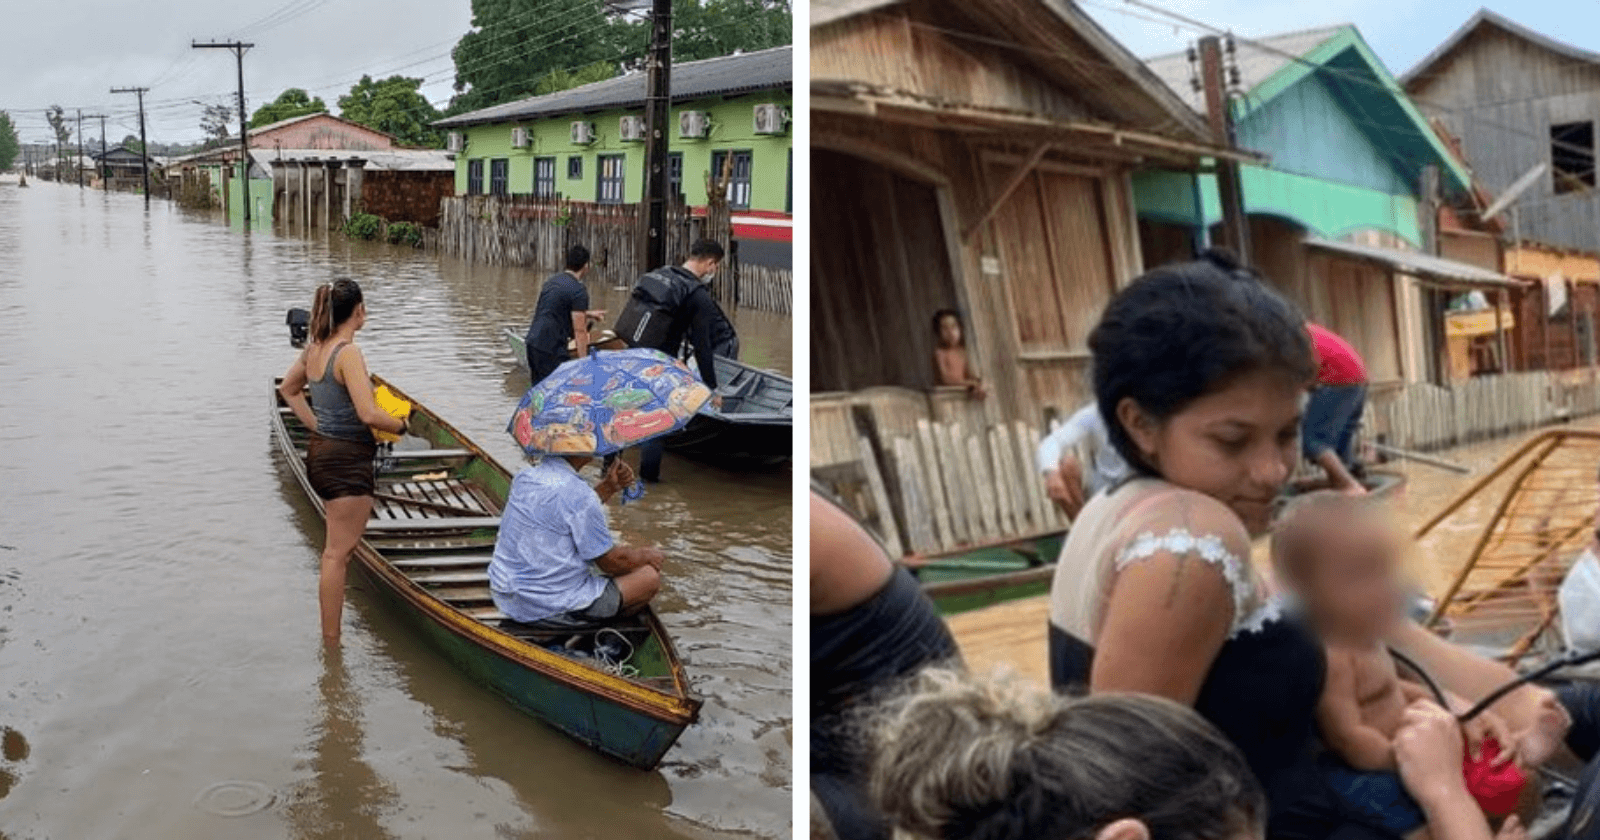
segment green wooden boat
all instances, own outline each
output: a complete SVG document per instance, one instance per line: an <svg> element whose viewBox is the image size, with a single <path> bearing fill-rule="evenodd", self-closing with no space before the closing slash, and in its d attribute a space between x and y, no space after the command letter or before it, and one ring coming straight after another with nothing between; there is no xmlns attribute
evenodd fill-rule
<svg viewBox="0 0 1600 840"><path fill-rule="evenodd" d="M383 458L371 520L353 559L377 590L459 669L524 711L598 751L641 769L654 768L686 727L697 719L701 701L693 694L669 635L650 609L601 628L552 634L507 623L490 598L487 570L512 476L503 466L420 403L412 400L411 436ZM309 500L321 514L323 503L310 487L304 459L307 431L277 393L278 380L271 390L274 439ZM597 643L620 651L621 663L609 667L594 657ZM399 389L374 377L401 398L410 400Z"/></svg>
<svg viewBox="0 0 1600 840"><path fill-rule="evenodd" d="M937 555L907 557L902 560L923 583L923 589L943 615L951 615L997 604L1047 594L1054 574L1054 564L1065 541L1066 531L966 548ZM1364 481L1373 497L1389 499L1402 491L1405 481L1402 474L1373 470ZM1291 487L1290 496L1320 488L1308 483Z"/></svg>

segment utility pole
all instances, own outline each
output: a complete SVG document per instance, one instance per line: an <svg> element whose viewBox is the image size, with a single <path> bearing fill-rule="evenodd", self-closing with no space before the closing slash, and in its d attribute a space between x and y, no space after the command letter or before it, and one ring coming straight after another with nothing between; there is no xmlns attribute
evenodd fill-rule
<svg viewBox="0 0 1600 840"><path fill-rule="evenodd" d="M254 43L232 42L192 42L192 49L228 49L236 55L238 78L238 98L240 126L241 177L243 221L247 231L251 220L251 205L249 181L250 159L249 155L246 102L242 64L244 52L253 47Z"/></svg>
<svg viewBox="0 0 1600 840"><path fill-rule="evenodd" d="M148 144L146 139L145 116L142 95L150 89L146 87L130 87L128 88L112 88L111 93L134 93L138 96L140 149L144 199L145 206L148 211L150 200L150 192L148 162Z"/></svg>
<svg viewBox="0 0 1600 840"><path fill-rule="evenodd" d="M77 173L78 184L81 190L84 186L82 166L83 150L82 127L83 114L80 107L76 112L78 148L75 166Z"/></svg>
<svg viewBox="0 0 1600 840"><path fill-rule="evenodd" d="M97 167L97 171L102 180L102 191L107 190L109 180L105 160L105 156L107 151L105 133L105 125L106 115L84 115L91 119L98 119L100 123L100 137L101 141L99 163Z"/></svg>
<svg viewBox="0 0 1600 840"><path fill-rule="evenodd" d="M671 0L652 0L652 37L647 64L646 128L647 142L645 189L646 214L643 246L645 271L650 271L666 264L666 229L667 225L669 137L672 28Z"/></svg>
<svg viewBox="0 0 1600 840"><path fill-rule="evenodd" d="M1200 78L1208 120L1215 142L1231 149L1235 144L1232 118L1221 39L1215 35L1199 39ZM1219 196L1222 206L1225 244L1236 251L1241 264L1248 266L1251 260L1248 222L1244 208L1239 163L1234 159L1217 158Z"/></svg>

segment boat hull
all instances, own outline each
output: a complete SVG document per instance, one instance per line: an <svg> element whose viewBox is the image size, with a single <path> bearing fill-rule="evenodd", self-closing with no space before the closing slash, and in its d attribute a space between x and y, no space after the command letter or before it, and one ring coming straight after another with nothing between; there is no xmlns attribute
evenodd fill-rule
<svg viewBox="0 0 1600 840"><path fill-rule="evenodd" d="M440 598L393 562L421 557L447 558L441 566L461 567L460 558L479 555L493 545L496 526L475 518L461 520L460 528L436 528L450 519L418 519L413 522L378 522L376 517L353 554L356 567L383 599L465 675L506 699L511 705L605 755L641 769L654 769L687 726L696 721L701 702L690 693L670 638L648 607L641 617L651 654L664 661L666 687L650 686L597 669L579 660L552 652L501 629L498 619L478 617ZM457 470L486 489L485 496L501 503L510 485L510 474L448 424L418 404L413 417L413 434L426 435L430 444L468 458ZM312 505L323 514L323 503L310 486L303 459L282 415L283 405L273 387L274 440ZM444 462L424 459L411 462L414 471L430 471ZM491 606L479 606L479 616L494 612ZM375 532L379 524L391 526Z"/></svg>

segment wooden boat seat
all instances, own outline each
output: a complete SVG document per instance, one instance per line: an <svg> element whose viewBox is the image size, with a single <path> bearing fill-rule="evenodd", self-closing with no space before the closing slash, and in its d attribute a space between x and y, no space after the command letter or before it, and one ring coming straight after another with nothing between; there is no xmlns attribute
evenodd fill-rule
<svg viewBox="0 0 1600 840"><path fill-rule="evenodd" d="M462 449L424 449L422 450L395 450L383 454L382 457L403 460L438 459L468 458L474 454L470 450Z"/></svg>
<svg viewBox="0 0 1600 840"><path fill-rule="evenodd" d="M391 565L402 570L437 570L471 568L486 568L492 558L492 554L484 553L453 553L455 554L405 556L390 560Z"/></svg>
<svg viewBox="0 0 1600 840"><path fill-rule="evenodd" d="M500 524L500 517L471 517L461 516L421 519L369 520L366 526L366 533L382 533L424 531L453 531L498 528Z"/></svg>

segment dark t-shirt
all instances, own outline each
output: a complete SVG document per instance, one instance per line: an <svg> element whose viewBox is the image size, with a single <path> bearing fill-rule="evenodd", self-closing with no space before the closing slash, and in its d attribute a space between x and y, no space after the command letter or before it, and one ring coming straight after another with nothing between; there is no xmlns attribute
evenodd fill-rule
<svg viewBox="0 0 1600 840"><path fill-rule="evenodd" d="M569 272L563 271L546 280L541 290L534 315L525 339L530 359L536 352L565 359L568 355L568 342L574 338L572 313L587 311L590 306L589 294L583 283Z"/></svg>

